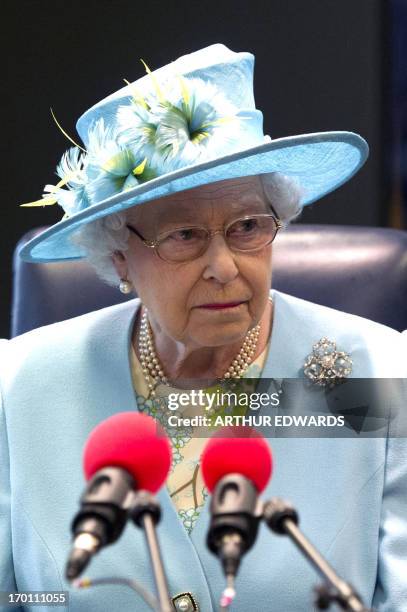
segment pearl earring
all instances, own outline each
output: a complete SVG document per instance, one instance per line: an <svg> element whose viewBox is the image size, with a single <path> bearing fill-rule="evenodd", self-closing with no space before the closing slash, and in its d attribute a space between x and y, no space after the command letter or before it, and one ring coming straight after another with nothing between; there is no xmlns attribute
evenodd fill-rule
<svg viewBox="0 0 407 612"><path fill-rule="evenodd" d="M133 286L131 282L125 279L121 279L119 285L119 289L121 293L125 294L129 294L132 290Z"/></svg>

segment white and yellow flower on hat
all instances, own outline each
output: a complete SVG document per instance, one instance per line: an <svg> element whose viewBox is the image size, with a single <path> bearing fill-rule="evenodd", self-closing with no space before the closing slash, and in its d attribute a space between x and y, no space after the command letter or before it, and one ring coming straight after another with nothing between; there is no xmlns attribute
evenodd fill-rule
<svg viewBox="0 0 407 612"><path fill-rule="evenodd" d="M154 174L148 172L147 158L130 142L125 143L119 140L117 131L112 128L106 128L103 119L99 119L90 131L89 136L86 169L88 180L85 191L90 202L94 203L131 188L146 180L153 178Z"/></svg>
<svg viewBox="0 0 407 612"><path fill-rule="evenodd" d="M69 149L64 153L56 169L56 173L62 180L56 185L47 185L44 187L43 200L43 205L48 203L52 204L57 202L64 210L67 217L87 207L89 203L86 193L86 185L88 181L86 170L87 160L87 155L77 146ZM66 185L67 189L62 188Z"/></svg>
<svg viewBox="0 0 407 612"><path fill-rule="evenodd" d="M238 119L238 109L213 85L197 78L189 79L179 76L177 87L167 82L161 88L156 82L154 92L144 98L136 94L133 98L131 104L119 107L117 116L120 135L118 140L134 142L148 155L155 155L167 171L214 158L219 154L220 150L224 151L227 143L235 143L239 135L236 123Z"/></svg>

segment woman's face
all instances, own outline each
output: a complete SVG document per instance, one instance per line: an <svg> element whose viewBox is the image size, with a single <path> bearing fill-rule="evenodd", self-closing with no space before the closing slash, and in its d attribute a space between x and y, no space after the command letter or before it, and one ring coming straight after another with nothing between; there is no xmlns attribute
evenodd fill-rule
<svg viewBox="0 0 407 612"><path fill-rule="evenodd" d="M271 281L271 244L256 252L234 252L229 249L222 234L218 233L211 238L206 252L196 259L181 263L170 263L159 258L154 249L146 247L138 237L131 232L127 251L115 254L113 258L118 274L132 282L143 304L148 308L150 321L156 333L163 333L172 340L193 347L216 347L239 341L259 322L266 307ZM194 225L206 227L211 230L218 230L237 218L248 215L269 212L259 177L245 177L207 185L131 208L128 212L127 221L146 239L155 239L157 235L177 228ZM240 304L229 308L214 308L207 305Z"/></svg>

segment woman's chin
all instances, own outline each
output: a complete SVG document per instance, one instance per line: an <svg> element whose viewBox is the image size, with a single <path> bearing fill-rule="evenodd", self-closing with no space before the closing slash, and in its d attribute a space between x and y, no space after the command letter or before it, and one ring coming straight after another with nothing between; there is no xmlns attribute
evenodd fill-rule
<svg viewBox="0 0 407 612"><path fill-rule="evenodd" d="M243 343L248 331L253 325L252 319L247 310L247 304L243 304L235 307L218 309L214 308L199 308L195 309L192 333L191 334L194 338L201 346L214 347L224 346L235 343Z"/></svg>
<svg viewBox="0 0 407 612"><path fill-rule="evenodd" d="M246 325L225 325L221 326L207 325L198 329L192 334L197 345L204 347L222 347L233 344L243 344L248 330L247 322Z"/></svg>

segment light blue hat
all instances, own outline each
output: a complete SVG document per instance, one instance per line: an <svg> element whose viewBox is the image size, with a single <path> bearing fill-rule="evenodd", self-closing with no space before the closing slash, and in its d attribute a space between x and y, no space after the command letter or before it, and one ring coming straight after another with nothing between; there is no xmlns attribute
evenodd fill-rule
<svg viewBox="0 0 407 612"><path fill-rule="evenodd" d="M352 177L364 163L368 154L368 144L359 135L348 132L322 132L272 140L263 134L263 115L255 106L253 91L253 55L249 53L234 53L222 44L216 44L185 56L153 72L146 67L148 74L98 103L82 115L76 126L85 146L71 148L63 156L56 170L61 180L57 185L45 187L43 199L27 205L60 204L65 212L63 219L26 244L19 254L26 261L45 262L84 257L85 253L71 241L72 236L86 223L133 206L198 186L226 179L276 172L297 178L303 191L302 206L308 205L335 189Z"/></svg>

